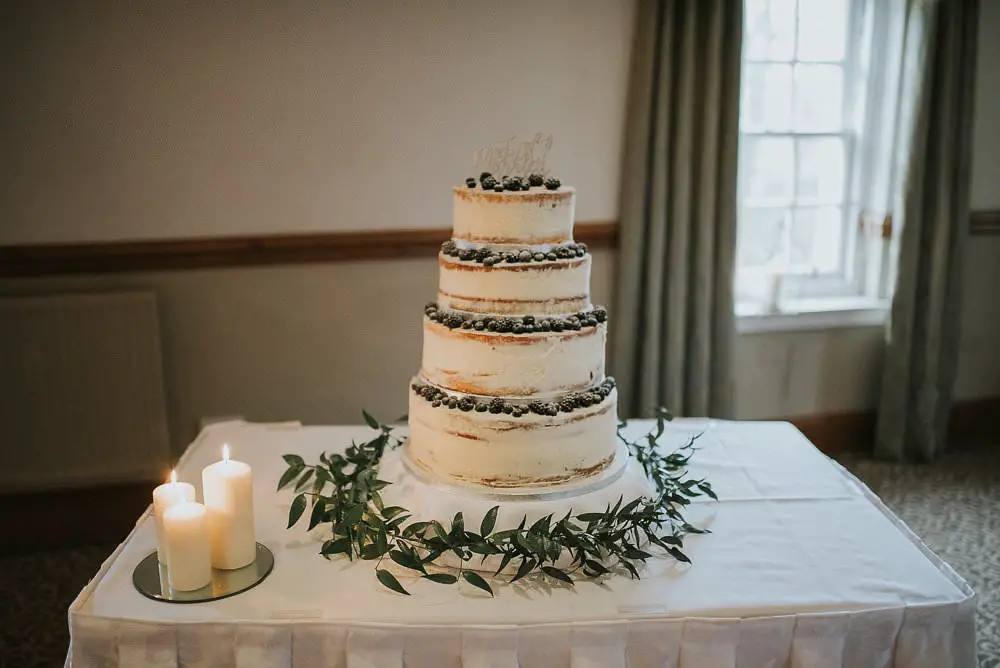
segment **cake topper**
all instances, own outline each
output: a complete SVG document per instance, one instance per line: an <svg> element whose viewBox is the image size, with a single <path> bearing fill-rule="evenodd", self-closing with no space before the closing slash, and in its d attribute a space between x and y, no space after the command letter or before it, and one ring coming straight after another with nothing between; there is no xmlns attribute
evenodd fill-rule
<svg viewBox="0 0 1000 668"><path fill-rule="evenodd" d="M474 168L476 172L487 172L497 175L525 176L529 174L547 174L546 163L547 156L552 146L553 138L551 134L543 137L542 133L536 133L533 138L520 142L515 135L492 143L474 154Z"/></svg>

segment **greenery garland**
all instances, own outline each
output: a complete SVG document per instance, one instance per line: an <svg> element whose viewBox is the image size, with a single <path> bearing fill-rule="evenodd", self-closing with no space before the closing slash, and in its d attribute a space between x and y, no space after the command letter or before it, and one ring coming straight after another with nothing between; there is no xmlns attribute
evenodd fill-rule
<svg viewBox="0 0 1000 668"><path fill-rule="evenodd" d="M410 595L394 575L380 566L385 557L425 579L442 584L454 584L461 579L493 595L491 586L479 573L464 566L473 558L499 557L496 577L512 564L517 566L510 583L536 572L571 585L577 572L590 579L621 569L638 579L638 567L653 555L639 547L644 543L656 545L678 561L691 563L682 550L684 535L708 532L686 523L682 511L694 496L717 498L707 480L690 478L686 467L694 451L697 434L674 453L664 455L657 444L672 416L662 408L657 413L655 428L642 438L630 442L623 433L628 422L619 422L618 435L655 485L658 497L620 501L601 512L545 516L526 527L526 516L516 528L495 529L499 506L489 509L478 528L466 527L462 512L457 513L447 526L439 520L414 521L406 508L384 505L379 491L392 483L377 479L377 468L386 449L395 449L403 443L391 426L382 424L363 411L367 424L379 434L366 443L352 444L344 454L321 454L319 464L311 465L295 454L283 455L287 467L278 484L279 490L293 485L296 494L289 510L288 529L297 523L311 505L308 522L310 530L323 523L331 524L333 537L322 544L320 554L327 558L342 553L350 559L377 560L376 577L384 586L399 593ZM461 563L458 573L427 570L446 552L455 555ZM567 569L555 566L566 555L573 557Z"/></svg>

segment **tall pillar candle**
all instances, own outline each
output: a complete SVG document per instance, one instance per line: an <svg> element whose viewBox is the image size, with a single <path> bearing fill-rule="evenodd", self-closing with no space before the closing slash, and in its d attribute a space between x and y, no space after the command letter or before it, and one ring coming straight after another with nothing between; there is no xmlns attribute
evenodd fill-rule
<svg viewBox="0 0 1000 668"><path fill-rule="evenodd" d="M181 502L170 507L164 514L164 532L168 582L171 589L182 591L189 591L199 589L210 584L212 575L210 543L208 530L206 509L202 504L191 502Z"/></svg>
<svg viewBox="0 0 1000 668"><path fill-rule="evenodd" d="M228 446L223 446L223 461L205 467L202 473L204 502L207 510L213 567L220 569L237 569L252 563L256 554L251 467L245 463L229 459Z"/></svg>
<svg viewBox="0 0 1000 668"><path fill-rule="evenodd" d="M190 483L177 483L176 472L172 470L170 482L157 486L153 492L153 508L156 533L158 563L166 564L165 541L163 530L163 516L168 509L178 503L195 501L195 489Z"/></svg>

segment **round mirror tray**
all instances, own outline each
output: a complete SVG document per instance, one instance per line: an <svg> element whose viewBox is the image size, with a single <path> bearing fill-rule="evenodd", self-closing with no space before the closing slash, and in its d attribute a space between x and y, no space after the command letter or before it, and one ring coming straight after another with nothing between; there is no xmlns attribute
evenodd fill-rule
<svg viewBox="0 0 1000 668"><path fill-rule="evenodd" d="M264 544L256 543L256 559L245 567L232 570L212 569L212 579L209 584L197 590L185 591L172 590L168 584L167 567L158 562L156 550L142 560L136 567L133 573L133 585L143 595L154 600L171 603L196 603L213 601L229 597L251 589L264 580L274 568L274 555Z"/></svg>

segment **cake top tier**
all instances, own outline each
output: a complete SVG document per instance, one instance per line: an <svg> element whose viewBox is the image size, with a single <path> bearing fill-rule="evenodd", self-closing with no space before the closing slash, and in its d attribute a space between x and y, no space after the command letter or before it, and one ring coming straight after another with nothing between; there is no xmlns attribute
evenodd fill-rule
<svg viewBox="0 0 1000 668"><path fill-rule="evenodd" d="M574 217L575 192L573 188L550 182L548 186L535 186L524 189L496 191L469 180L466 185L454 187L453 224L453 238L479 243L496 244L551 244L571 241Z"/></svg>

